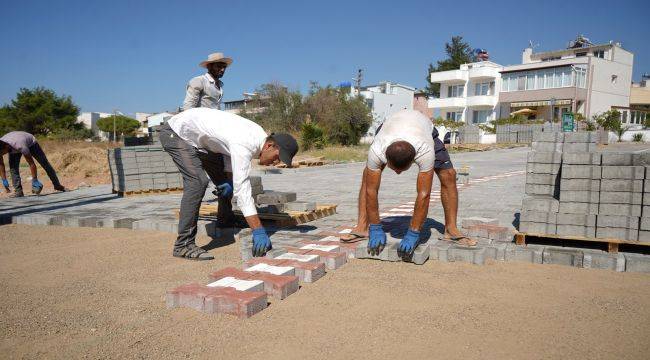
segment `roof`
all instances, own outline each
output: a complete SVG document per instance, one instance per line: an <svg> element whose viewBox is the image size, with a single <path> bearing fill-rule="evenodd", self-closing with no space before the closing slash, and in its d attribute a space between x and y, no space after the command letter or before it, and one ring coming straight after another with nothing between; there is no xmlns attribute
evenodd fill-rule
<svg viewBox="0 0 650 360"><path fill-rule="evenodd" d="M506 66L500 73L506 73L524 71L536 69L549 68L562 67L577 64L587 64L589 60L587 57L578 57L576 58L560 59L556 60L530 63L524 64Z"/></svg>

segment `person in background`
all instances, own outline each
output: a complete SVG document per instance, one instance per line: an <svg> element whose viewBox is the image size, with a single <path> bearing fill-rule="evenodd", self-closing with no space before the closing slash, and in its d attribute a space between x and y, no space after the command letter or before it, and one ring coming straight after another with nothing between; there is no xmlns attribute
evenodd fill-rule
<svg viewBox="0 0 650 360"><path fill-rule="evenodd" d="M14 131L6 134L0 138L0 174L5 192L10 192L9 184L7 179L3 157L5 154L9 153L9 165L14 191L14 197L23 197L24 195L20 174L20 160L23 155L29 165L32 177L32 192L39 195L43 188L43 184L38 179L37 168L34 159L43 167L51 181L56 191L65 191L59 180L55 171L49 162L44 152L33 135L22 131Z"/></svg>

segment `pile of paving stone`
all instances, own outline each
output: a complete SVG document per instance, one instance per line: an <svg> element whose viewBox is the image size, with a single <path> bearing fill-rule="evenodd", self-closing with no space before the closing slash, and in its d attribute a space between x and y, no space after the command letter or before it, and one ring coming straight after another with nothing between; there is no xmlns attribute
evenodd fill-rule
<svg viewBox="0 0 650 360"><path fill-rule="evenodd" d="M142 192L154 190L158 190L177 189L182 188L182 177L177 167L170 156L163 149L160 145L150 145L146 146L134 146L111 149L108 150L108 160L113 187L113 191L118 192Z"/></svg>
<svg viewBox="0 0 650 360"><path fill-rule="evenodd" d="M480 130L478 126L472 125L467 125L458 129L459 135L459 143L466 144L475 144L480 143Z"/></svg>
<svg viewBox="0 0 650 360"><path fill-rule="evenodd" d="M596 146L599 136L597 132L543 132L537 134L528 157L526 183L526 195L523 200L519 231L527 233L563 235L593 238L608 238L638 241L649 241L650 220L644 220L650 217L650 196L644 196L644 192L650 191L650 152L632 153L596 152Z"/></svg>
<svg viewBox="0 0 650 360"><path fill-rule="evenodd" d="M555 124L551 123L545 124L505 124L496 126L496 139L497 143L530 143L533 141L533 137L535 133L543 131L554 131Z"/></svg>
<svg viewBox="0 0 650 360"><path fill-rule="evenodd" d="M286 213L292 211L308 212L316 210L316 203L309 201L301 201L297 200L297 193L293 192L285 192L270 190L264 190L261 176L250 176L249 178L251 183L252 195L255 201L258 213L267 214L273 214ZM233 210L239 210L236 198L233 198Z"/></svg>

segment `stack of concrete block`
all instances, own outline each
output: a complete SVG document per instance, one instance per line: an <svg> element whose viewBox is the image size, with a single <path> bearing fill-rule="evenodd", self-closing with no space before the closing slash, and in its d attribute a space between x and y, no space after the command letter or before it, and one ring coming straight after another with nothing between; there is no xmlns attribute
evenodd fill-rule
<svg viewBox="0 0 650 360"><path fill-rule="evenodd" d="M650 166L645 165L645 170L646 178L644 181L643 189L642 206L642 216L640 220L638 240L641 242L650 242Z"/></svg>
<svg viewBox="0 0 650 360"><path fill-rule="evenodd" d="M509 228L507 227L500 226L497 219L478 217L469 217L471 218L466 218L461 221L461 226L469 237L476 240L483 245L502 242L503 243L510 243L513 239L513 235Z"/></svg>
<svg viewBox="0 0 650 360"><path fill-rule="evenodd" d="M480 139L479 130L480 130L477 126L471 125L467 125L459 129L459 137L460 143L469 144L480 143Z"/></svg>
<svg viewBox="0 0 650 360"><path fill-rule="evenodd" d="M542 124L505 124L503 125L497 125L496 130L497 143L531 143L534 139L534 134L544 131Z"/></svg>
<svg viewBox="0 0 650 360"><path fill-rule="evenodd" d="M112 182L114 191L121 192L131 192L173 189L182 188L182 177L171 157L159 146L151 145L153 146L135 146L112 149L108 150L108 159Z"/></svg>

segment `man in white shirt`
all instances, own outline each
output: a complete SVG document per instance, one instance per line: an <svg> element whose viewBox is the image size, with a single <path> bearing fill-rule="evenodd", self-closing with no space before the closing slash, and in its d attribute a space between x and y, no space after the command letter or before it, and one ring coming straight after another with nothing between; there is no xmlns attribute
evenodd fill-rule
<svg viewBox="0 0 650 360"><path fill-rule="evenodd" d="M380 223L378 207L378 194L382 171L387 166L398 174L409 169L413 162L420 168L417 179L417 196L413 215L409 228L398 249L405 255L411 254L419 243L420 229L427 216L434 171L441 181L441 197L445 214L445 239L454 241L463 246L475 246L476 242L463 235L457 227L456 221L458 202L458 194L456 186L456 174L447 151L438 137L438 132L427 117L415 110L403 110L391 116L379 127L369 151L367 165L364 170L361 189L359 195L358 223L350 234L340 237L343 242L369 237L368 249L372 253L378 254L386 243L386 236Z"/></svg>
<svg viewBox="0 0 650 360"><path fill-rule="evenodd" d="M179 219L178 236L174 246L173 256L196 260L209 260L214 258L195 244L198 216L202 199L208 184L208 176L213 180L221 197L229 202L233 194L237 199L237 203L253 233L253 255L262 257L271 247L271 242L259 219L252 194L249 176L252 159L259 159L260 165L269 165L279 160L290 166L298 148L296 140L288 134L275 134L267 135L259 125L235 114L208 108L193 108L177 114L161 127L160 140L163 147L172 157L182 174L184 187ZM224 168L216 168L214 160L219 154L223 156ZM220 178L231 179L219 182Z"/></svg>

